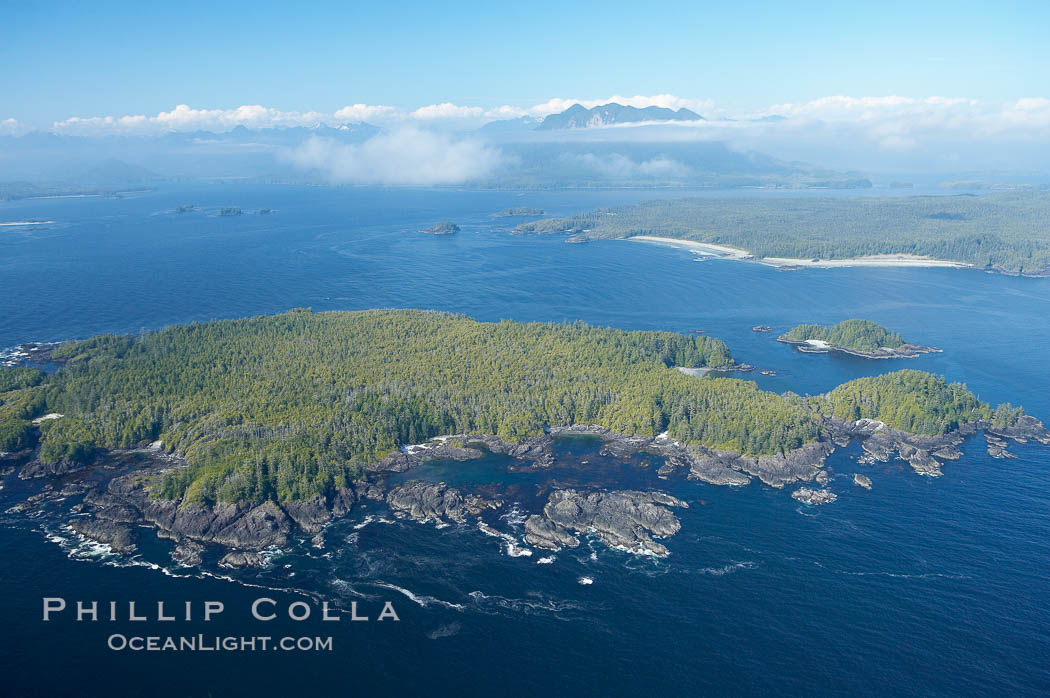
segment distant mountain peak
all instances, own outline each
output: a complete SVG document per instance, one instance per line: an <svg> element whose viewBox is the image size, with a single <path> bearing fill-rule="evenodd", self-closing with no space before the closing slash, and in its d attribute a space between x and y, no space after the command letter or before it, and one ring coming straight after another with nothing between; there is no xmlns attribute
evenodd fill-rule
<svg viewBox="0 0 1050 698"><path fill-rule="evenodd" d="M589 109L577 103L560 113L548 115L535 130L549 130L587 128L626 123L653 122L676 122L705 120L702 116L686 108L672 109L654 106L640 108L614 103L596 106Z"/></svg>

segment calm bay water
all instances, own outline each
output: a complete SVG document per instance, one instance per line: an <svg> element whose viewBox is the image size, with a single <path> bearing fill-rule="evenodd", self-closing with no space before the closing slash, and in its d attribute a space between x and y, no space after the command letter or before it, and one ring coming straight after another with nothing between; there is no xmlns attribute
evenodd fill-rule
<svg viewBox="0 0 1050 698"><path fill-rule="evenodd" d="M326 551L288 553L271 568L242 578L274 592L217 578L177 577L123 560L81 561L35 531L40 523L8 515L1 530L4 694L192 695L294 692L308 681L312 693L579 694L686 691L715 694L1044 694L1050 691L1050 505L1050 449L1034 444L1011 446L1019 459L997 462L972 438L940 479L919 478L902 462L858 467L856 445L830 457L838 501L818 509L803 508L785 492L757 485L730 490L677 479L656 481L650 470L601 458L588 443L560 444L561 481L582 476L664 489L690 502L666 560L639 559L592 543L556 554L552 564L506 554L504 543L473 528L380 522L386 509L373 503L331 528ZM0 347L307 307L318 310L416 306L464 313L482 320L579 320L629 329L704 330L729 342L736 358L778 374L752 377L765 389L815 394L851 378L907 367L928 370L965 382L989 402L1011 401L1050 421L1050 280L1012 278L958 270L845 269L784 272L748 263L694 260L685 251L621 240L568 246L558 238L521 238L494 230L517 222L488 215L508 206L534 206L559 215L680 192L478 192L346 189L219 184L171 187L122 199L47 199L0 204L0 221L55 220L40 229L0 228ZM224 600L223 619L148 632L335 636L333 653L116 653L105 648L105 638L134 624L39 622L41 596L107 600ZM750 327L767 323L780 332L800 322L833 322L850 317L868 318L946 352L893 363L801 354ZM304 593L345 603L357 599L374 618L382 598L395 602L401 623L247 622L247 605L264 593L287 603ZM534 475L508 473L502 460L432 465L412 477L535 488ZM451 238L415 232L439 220L455 220L464 230ZM220 206L275 209L270 216L215 217ZM871 493L853 486L848 475L859 470L873 477ZM193 203L204 211L175 215L175 205ZM160 542L155 556L147 543L142 558L163 562Z"/></svg>

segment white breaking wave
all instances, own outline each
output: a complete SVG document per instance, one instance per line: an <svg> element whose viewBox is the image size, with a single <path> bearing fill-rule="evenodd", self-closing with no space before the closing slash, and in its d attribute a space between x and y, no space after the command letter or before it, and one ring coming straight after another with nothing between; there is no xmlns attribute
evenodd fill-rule
<svg viewBox="0 0 1050 698"><path fill-rule="evenodd" d="M355 530L360 530L372 523L394 524L396 521L377 515L367 515L363 520L352 527Z"/></svg>
<svg viewBox="0 0 1050 698"><path fill-rule="evenodd" d="M710 567L699 569L697 573L715 576L723 576L737 571L743 569L754 569L759 565L752 561L742 561L727 564L721 567Z"/></svg>
<svg viewBox="0 0 1050 698"><path fill-rule="evenodd" d="M472 591L469 595L478 609L484 612L497 609L508 610L529 615L537 613L551 614L557 617L566 611L577 610L583 608L579 603L567 600L563 601L545 597L537 593L534 599L510 598L497 595L488 595L480 591Z"/></svg>
<svg viewBox="0 0 1050 698"><path fill-rule="evenodd" d="M526 547L519 545L517 538L510 534L498 530L481 521L477 523L478 529L486 535L499 538L504 541L504 552L511 557L528 557L533 555L533 551Z"/></svg>
<svg viewBox="0 0 1050 698"><path fill-rule="evenodd" d="M463 605L442 600L431 596L423 595L418 595L407 589L385 582L375 581L367 583L380 587L393 590L402 594L410 600L424 608L432 604L440 605L455 610L463 610Z"/></svg>

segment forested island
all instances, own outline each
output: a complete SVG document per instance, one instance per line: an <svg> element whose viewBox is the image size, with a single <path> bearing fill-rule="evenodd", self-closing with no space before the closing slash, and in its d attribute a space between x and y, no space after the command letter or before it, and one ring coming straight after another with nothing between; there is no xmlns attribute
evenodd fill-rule
<svg viewBox="0 0 1050 698"><path fill-rule="evenodd" d="M789 267L886 255L914 256L911 261L945 260L1007 274L1041 276L1050 275L1050 191L1020 191L956 196L773 199L765 198L689 198L646 202L642 204L604 209L567 218L556 218L520 224L514 231L523 234L567 234L571 242L651 236L731 247L740 253L735 256Z"/></svg>
<svg viewBox="0 0 1050 698"><path fill-rule="evenodd" d="M714 484L743 485L754 477L775 488L798 482L828 482L823 459L838 446L860 437L868 457L884 461L896 453L921 474L939 475L941 460L959 457L956 445L982 428L990 433L989 450L1008 458L1007 439L1050 441L1041 423L1008 404L992 409L961 384L915 370L850 381L823 395L808 397L762 391L752 382L722 377L693 378L675 368L734 368L728 347L718 339L691 334L599 328L581 324L478 322L460 315L407 310L314 313L298 309L281 315L178 326L134 337L106 335L50 347L46 360L59 368L50 374L28 366L0 370L0 451L24 481L64 476L64 486L44 488L59 506L71 495L89 492L71 525L85 536L126 547L134 537L132 521L153 524L191 553L201 541L249 551L283 543L294 525L311 534L363 497L384 499L392 509L412 518L461 521L500 504L436 485L407 485L385 490L382 475L414 468L427 459L475 459L487 452L504 453L542 467L550 466L552 439L562 432L594 434L605 441L605 451L623 454L642 451L662 457L661 477L681 468L691 477ZM530 541L541 546L557 545L627 506L650 512L669 503L664 495L624 491L594 497L561 489L550 497L575 501L581 517L568 521L550 512L531 522ZM629 548L661 550L642 529L632 528L629 518L602 535ZM670 524L648 529L654 536L674 533ZM90 484L98 472L109 472L108 483ZM245 554L230 553L239 565Z"/></svg>
<svg viewBox="0 0 1050 698"><path fill-rule="evenodd" d="M925 353L941 352L938 348L924 346L904 341L900 335L870 321L859 319L851 319L829 326L810 324L799 325L777 338L780 342L791 344L804 353L826 353L835 351L872 359L901 358L913 358Z"/></svg>
<svg viewBox="0 0 1050 698"><path fill-rule="evenodd" d="M460 232L459 226L455 223L451 221L441 221L419 232L435 235L451 235Z"/></svg>
<svg viewBox="0 0 1050 698"><path fill-rule="evenodd" d="M542 209L530 207L515 207L513 208L507 208L492 214L492 217L498 218L509 217L540 216L546 212Z"/></svg>

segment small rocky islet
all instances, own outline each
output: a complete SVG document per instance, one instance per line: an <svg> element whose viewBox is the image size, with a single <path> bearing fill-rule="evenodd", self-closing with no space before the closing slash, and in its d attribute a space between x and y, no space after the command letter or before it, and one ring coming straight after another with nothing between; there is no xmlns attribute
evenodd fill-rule
<svg viewBox="0 0 1050 698"><path fill-rule="evenodd" d="M786 333L777 337L777 341L791 345L801 352L811 354L824 354L836 352L868 359L914 358L927 353L942 353L941 349L904 341L899 334L867 320L851 319L829 326L806 324L798 325Z"/></svg>
<svg viewBox="0 0 1050 698"><path fill-rule="evenodd" d="M440 221L426 228L420 230L421 233L440 236L453 235L460 232L460 227L455 223L451 221Z"/></svg>

